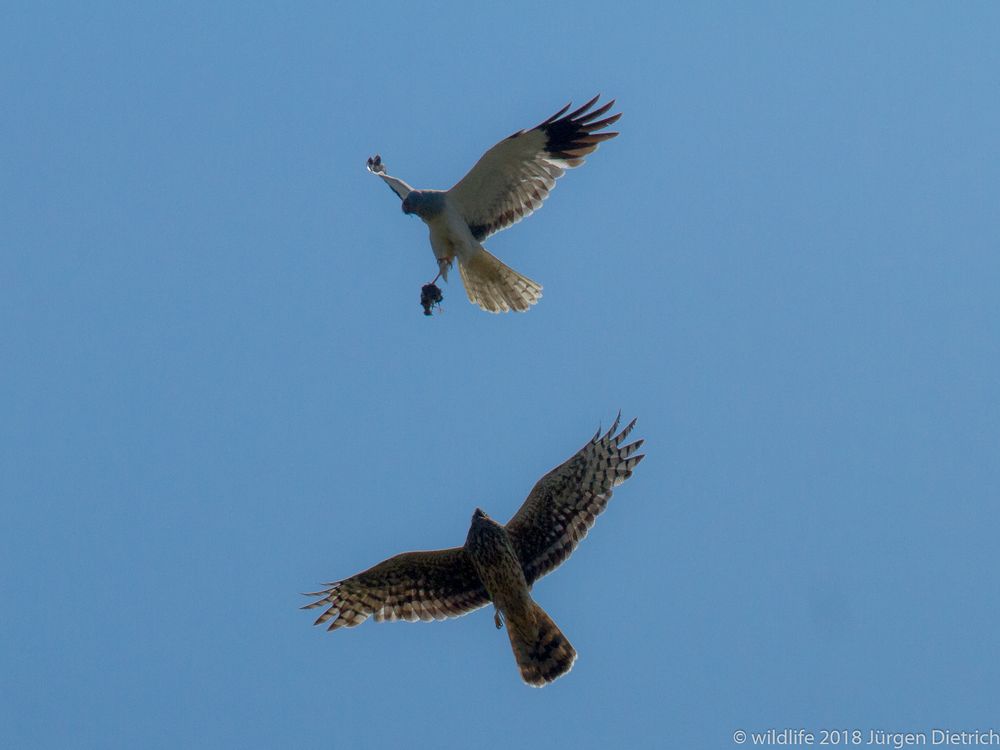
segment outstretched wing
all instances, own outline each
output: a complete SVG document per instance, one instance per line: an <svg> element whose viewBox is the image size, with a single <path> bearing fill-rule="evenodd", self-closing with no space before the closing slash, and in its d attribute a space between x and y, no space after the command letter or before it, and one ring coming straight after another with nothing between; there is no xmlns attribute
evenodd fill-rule
<svg viewBox="0 0 1000 750"><path fill-rule="evenodd" d="M620 119L620 113L599 120L614 104L614 99L595 110L590 109L598 101L598 95L582 107L566 115L569 104L533 129L519 131L489 149L466 176L447 192L448 198L458 209L476 239L481 242L491 235L519 221L539 208L565 169L580 166L588 155L597 149L600 142L618 136L617 132L597 133Z"/></svg>
<svg viewBox="0 0 1000 750"><path fill-rule="evenodd" d="M367 161L367 167L368 171L382 178L386 183L401 199L405 199L408 194L414 189L403 181L387 174L381 158L377 153L374 157L370 157Z"/></svg>
<svg viewBox="0 0 1000 750"><path fill-rule="evenodd" d="M635 466L644 458L644 454L634 455L644 441L640 440L621 446L635 425L634 419L616 436L620 420L620 413L610 430L602 436L600 432L571 458L539 480L520 509L508 523L506 529L520 560L529 585L556 568L567 559L595 522L597 516L605 509L615 487L630 477Z"/></svg>
<svg viewBox="0 0 1000 750"><path fill-rule="evenodd" d="M375 621L408 620L440 620L465 614L488 604L489 597L463 547L442 550L408 552L397 555L365 571L340 582L329 584L329 588L306 595L322 597L315 602L305 605L303 609L327 607L314 624L329 623L328 630L357 626L374 614Z"/></svg>

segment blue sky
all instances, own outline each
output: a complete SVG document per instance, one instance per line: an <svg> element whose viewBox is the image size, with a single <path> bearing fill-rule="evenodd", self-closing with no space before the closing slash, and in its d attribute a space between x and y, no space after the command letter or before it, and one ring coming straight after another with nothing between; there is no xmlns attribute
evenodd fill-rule
<svg viewBox="0 0 1000 750"><path fill-rule="evenodd" d="M998 8L993 3L505 4L490 8L430 2L349 4L23 4L5 8L1 28L0 442L0 744L11 747L610 747L728 748L737 728L979 729L997 721L1000 681L996 650L1000 334ZM506 520L539 478L621 411L637 418L648 456L568 563L533 591L581 654L572 673L542 691L525 688L488 610L442 624L375 624L329 634L314 627L298 593L359 571L401 550L461 544L475 506ZM562 180L542 211L486 244L505 261L545 286L544 299L526 315L489 316L468 304L456 277L445 289L444 314L421 316L418 288L436 272L424 229L363 166L378 151L394 173L417 187L450 187L494 141L598 92L619 99L621 135Z"/></svg>

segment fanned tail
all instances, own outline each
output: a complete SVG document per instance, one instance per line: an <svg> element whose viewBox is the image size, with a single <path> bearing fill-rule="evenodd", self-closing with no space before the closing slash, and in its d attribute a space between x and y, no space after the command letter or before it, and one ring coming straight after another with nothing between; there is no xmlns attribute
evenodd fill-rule
<svg viewBox="0 0 1000 750"><path fill-rule="evenodd" d="M532 602L532 610L526 623L507 621L507 628L513 651L523 680L528 684L535 687L542 687L570 671L577 657L576 651L546 612L536 603Z"/></svg>
<svg viewBox="0 0 1000 750"><path fill-rule="evenodd" d="M459 258L459 269L469 300L489 312L526 311L541 298L542 286L513 270L486 250L480 247L470 258Z"/></svg>

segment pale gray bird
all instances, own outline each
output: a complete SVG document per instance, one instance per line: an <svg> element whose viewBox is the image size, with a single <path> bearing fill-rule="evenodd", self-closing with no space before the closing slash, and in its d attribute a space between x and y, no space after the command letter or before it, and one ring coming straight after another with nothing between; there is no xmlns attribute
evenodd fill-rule
<svg viewBox="0 0 1000 750"><path fill-rule="evenodd" d="M465 614L492 602L496 609L494 621L498 629L505 621L509 638L523 681L540 688L572 669L577 654L574 648L545 611L530 596L531 585L566 560L605 509L615 487L628 479L644 455L636 453L644 441L621 445L636 424L634 419L620 432L617 418L609 431L601 436L600 430L580 451L538 481L519 510L506 525L501 525L476 508L464 546L441 550L402 553L311 595L322 597L304 608L326 607L315 624L328 623L329 630L358 625L373 615L376 620L438 620Z"/></svg>
<svg viewBox="0 0 1000 750"><path fill-rule="evenodd" d="M518 131L489 149L466 176L449 190L415 190L400 179L388 175L379 155L368 159L368 170L382 178L401 199L404 213L418 215L429 227L431 245L439 266L438 276L447 280L447 271L456 259L469 300L488 312L525 311L540 299L542 287L509 267L487 251L481 243L491 235L516 223L539 208L565 170L583 165L585 157L597 149L601 142L618 136L617 132L597 133L615 122L622 116L616 114L600 119L614 104L613 100L596 109L592 109L599 96L567 115L569 104L534 128Z"/></svg>

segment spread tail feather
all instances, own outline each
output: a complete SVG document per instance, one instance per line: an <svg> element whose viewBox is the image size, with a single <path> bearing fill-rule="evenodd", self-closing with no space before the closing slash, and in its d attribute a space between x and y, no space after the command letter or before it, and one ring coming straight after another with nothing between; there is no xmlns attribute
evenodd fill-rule
<svg viewBox="0 0 1000 750"><path fill-rule="evenodd" d="M532 602L532 610L525 623L514 623L508 618L507 626L512 648L523 680L528 684L535 687L542 687L570 671L577 657L576 651L546 612L536 603Z"/></svg>
<svg viewBox="0 0 1000 750"><path fill-rule="evenodd" d="M480 247L470 258L459 258L459 269L469 300L488 312L526 311L541 298L541 285L518 273L506 265L486 250Z"/></svg>

